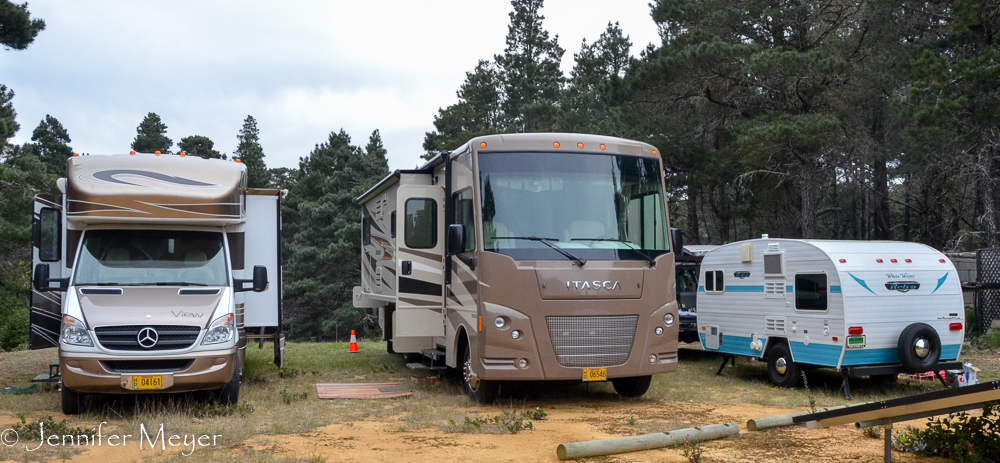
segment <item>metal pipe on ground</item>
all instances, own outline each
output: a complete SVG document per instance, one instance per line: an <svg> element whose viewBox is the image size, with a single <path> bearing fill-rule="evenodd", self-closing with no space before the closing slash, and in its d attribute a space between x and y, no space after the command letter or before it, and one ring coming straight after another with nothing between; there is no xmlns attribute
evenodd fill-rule
<svg viewBox="0 0 1000 463"><path fill-rule="evenodd" d="M727 423L714 425L676 430L667 432L591 441L561 444L557 447L558 459L563 460L599 456L662 448L682 444L686 442L693 443L735 436L739 433L738 423Z"/></svg>
<svg viewBox="0 0 1000 463"><path fill-rule="evenodd" d="M819 408L814 411L810 410L780 415L765 417L751 419L747 421L746 426L749 431L761 431L772 428L790 426L794 425L793 418L797 416L801 416L821 412L845 408L851 405L840 405L836 406Z"/></svg>

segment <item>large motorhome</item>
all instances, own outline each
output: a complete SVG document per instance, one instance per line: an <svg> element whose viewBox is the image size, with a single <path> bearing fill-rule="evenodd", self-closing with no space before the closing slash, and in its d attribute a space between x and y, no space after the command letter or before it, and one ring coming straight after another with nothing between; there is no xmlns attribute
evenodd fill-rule
<svg viewBox="0 0 1000 463"><path fill-rule="evenodd" d="M467 394L474 400L488 402L496 398L501 381L540 381L545 380L610 381L622 396L642 396L648 388L652 376L677 370L677 307L674 290L674 255L671 251L662 164L654 146L612 137L560 133L482 136L451 152L442 153L416 170L395 171L357 199L362 206L362 285L354 290L355 307L377 308L388 350L424 360L407 364L413 369L460 369Z"/></svg>
<svg viewBox="0 0 1000 463"><path fill-rule="evenodd" d="M126 394L215 390L220 401L233 404L238 398L247 341L275 341L275 364L282 364L284 339L281 329L280 208L281 190L247 190L247 168L239 163L177 155L72 156L67 162L67 178L57 180L61 195L35 197L33 244L34 269L31 308L30 348L58 347L62 389L62 411L68 414L79 413L84 394Z"/></svg>

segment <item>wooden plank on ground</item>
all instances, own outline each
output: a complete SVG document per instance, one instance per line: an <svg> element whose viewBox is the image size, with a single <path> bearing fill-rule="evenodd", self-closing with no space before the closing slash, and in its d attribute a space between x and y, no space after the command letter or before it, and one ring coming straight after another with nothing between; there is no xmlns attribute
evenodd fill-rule
<svg viewBox="0 0 1000 463"><path fill-rule="evenodd" d="M324 399L346 398L347 399L379 399L386 398L407 397L413 395L413 390L407 386L402 386L397 383L317 383L316 388L319 398Z"/></svg>

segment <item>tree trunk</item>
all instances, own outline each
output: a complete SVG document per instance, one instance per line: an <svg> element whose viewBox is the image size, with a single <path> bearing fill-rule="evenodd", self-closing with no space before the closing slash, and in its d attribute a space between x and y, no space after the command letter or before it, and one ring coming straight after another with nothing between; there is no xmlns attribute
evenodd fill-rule
<svg viewBox="0 0 1000 463"><path fill-rule="evenodd" d="M700 192L698 188L697 188L689 183L688 187L687 220L688 229L687 231L688 241L692 244L700 244L697 200Z"/></svg>
<svg viewBox="0 0 1000 463"><path fill-rule="evenodd" d="M813 173L811 166L804 162L800 164L800 192L801 196L800 217L799 223L803 239L812 239L816 237L816 213L813 198L814 194Z"/></svg>

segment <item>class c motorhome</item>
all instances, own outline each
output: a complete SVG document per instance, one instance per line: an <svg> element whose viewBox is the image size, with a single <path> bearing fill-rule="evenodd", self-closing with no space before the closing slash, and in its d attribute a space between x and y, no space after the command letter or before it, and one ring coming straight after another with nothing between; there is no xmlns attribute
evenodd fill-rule
<svg viewBox="0 0 1000 463"><path fill-rule="evenodd" d="M502 381L610 381L622 396L643 396L653 375L677 370L677 305L673 291L674 261L668 227L662 163L655 148L645 143L593 135L544 133L482 136L436 157L419 169L394 172L357 200L362 206L362 285L354 289L354 306L377 309L388 350L424 360L407 364L414 369L458 369L467 393L473 399L487 403L495 398Z"/></svg>
<svg viewBox="0 0 1000 463"><path fill-rule="evenodd" d="M283 191L247 189L246 167L240 163L186 156L134 154L102 156L73 156L67 162L67 178L57 181L61 195L35 197L33 240L34 275L31 302L30 348L59 347L63 413L79 413L84 394L126 394L215 390L220 402L237 402L247 341L275 341L275 364L282 364L284 338L281 331L280 204Z"/></svg>
<svg viewBox="0 0 1000 463"><path fill-rule="evenodd" d="M839 368L846 375L893 378L901 372L918 373L963 367L957 362L964 338L964 309L961 285L954 265L940 252L922 244L902 242L800 240L765 238L722 245L706 253L701 263L697 302L697 319L701 341L705 351L767 359L769 380L780 386L794 386L799 380L802 367L815 366Z"/></svg>

